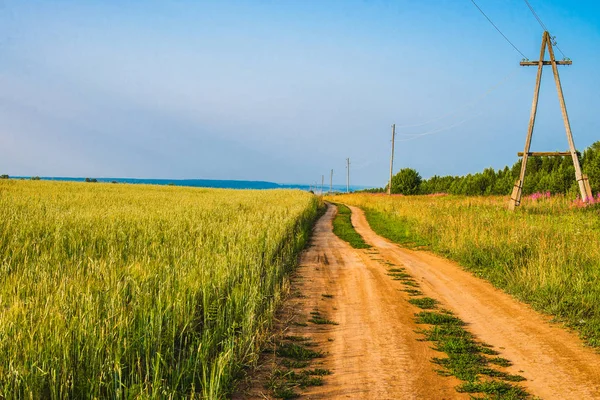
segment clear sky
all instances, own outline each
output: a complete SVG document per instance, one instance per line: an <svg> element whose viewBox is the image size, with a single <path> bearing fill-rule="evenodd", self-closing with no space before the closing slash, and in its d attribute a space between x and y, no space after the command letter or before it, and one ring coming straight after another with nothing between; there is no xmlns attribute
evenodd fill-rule
<svg viewBox="0 0 600 400"><path fill-rule="evenodd" d="M384 186L389 170L390 124L398 124L395 170L412 166L424 176L467 173L513 164L524 145L536 72L534 67L518 67L522 57L490 25L469 0L217 1L29 1L0 0L0 172L15 175L268 180L283 183L313 183L334 169L334 183L345 183L345 158L350 156L352 184ZM529 0L574 65L560 69L576 145L581 150L600 138L600 0ZM531 60L537 60L543 30L522 0L476 0L479 5L513 43ZM568 149L550 67L544 73L538 121L532 147L535 152ZM409 135L449 128L421 138Z"/></svg>

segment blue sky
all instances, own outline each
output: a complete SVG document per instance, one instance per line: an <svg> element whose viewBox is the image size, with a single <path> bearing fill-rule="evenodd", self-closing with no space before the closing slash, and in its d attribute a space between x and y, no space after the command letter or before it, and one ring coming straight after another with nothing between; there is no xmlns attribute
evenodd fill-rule
<svg viewBox="0 0 600 400"><path fill-rule="evenodd" d="M536 68L517 66L522 57L491 26L469 0L323 1L6 1L0 1L0 172L15 175L269 180L284 183L313 183L334 169L334 183L345 184L345 159L350 156L352 184L384 186L389 170L390 124L398 124L395 170L412 166L424 176L467 173L513 164L523 148L532 99ZM600 78L600 1L529 0L574 65L560 69L576 145L581 150L600 138ZM538 59L542 30L522 0L477 0L479 5L530 60ZM551 70L545 70L532 151L568 149ZM417 137L411 135L440 130L434 134Z"/></svg>

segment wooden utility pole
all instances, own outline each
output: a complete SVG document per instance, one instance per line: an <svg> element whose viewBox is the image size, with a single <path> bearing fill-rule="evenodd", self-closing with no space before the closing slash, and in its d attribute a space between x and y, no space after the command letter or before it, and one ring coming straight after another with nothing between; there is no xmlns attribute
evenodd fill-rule
<svg viewBox="0 0 600 400"><path fill-rule="evenodd" d="M587 176L582 173L580 164L574 143L557 66L560 65L573 65L571 60L556 61L553 48L553 40L550 36L549 32L545 31L543 35L539 61L521 61L520 66L536 66L538 67L533 100L525 146L523 153L518 153L523 156L519 179L515 183L509 204L509 209L513 211L515 207L520 205L524 180L528 158L530 156L538 155L553 156L560 156L571 155L575 169L575 176L578 183L582 199L586 202L593 198ZM551 64L559 100L564 124L569 145L569 152L530 152L530 146L536 118L538 103L543 67ZM546 52L547 47L550 58L549 61L544 60Z"/></svg>
<svg viewBox="0 0 600 400"><path fill-rule="evenodd" d="M331 169L330 176L330 185L329 192L331 195L332 191L332 183L333 171L335 170Z"/></svg>
<svg viewBox="0 0 600 400"><path fill-rule="evenodd" d="M390 167L390 171L388 189L388 195L391 195L391 191L393 172L393 168L394 152L395 132L395 124L392 124L392 131L391 150Z"/></svg>
<svg viewBox="0 0 600 400"><path fill-rule="evenodd" d="M347 167L346 165L347 171L347 193L349 193L349 189L350 173L350 159L348 158L346 159L347 163Z"/></svg>

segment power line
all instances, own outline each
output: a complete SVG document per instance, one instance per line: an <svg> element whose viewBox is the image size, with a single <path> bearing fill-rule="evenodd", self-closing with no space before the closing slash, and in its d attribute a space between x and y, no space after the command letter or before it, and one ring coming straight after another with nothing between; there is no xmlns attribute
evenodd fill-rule
<svg viewBox="0 0 600 400"><path fill-rule="evenodd" d="M553 39L554 43L553 44L556 49L559 50L559 51L565 60L567 58L563 51L560 48L557 43L555 39Z"/></svg>
<svg viewBox="0 0 600 400"><path fill-rule="evenodd" d="M428 136L449 130L473 120L484 114L480 113L473 116L467 118L448 126L431 130L420 134L416 134L412 137L407 138L398 140L400 142L404 142L409 141L420 138L424 136Z"/></svg>
<svg viewBox="0 0 600 400"><path fill-rule="evenodd" d="M541 19L535 11L531 5L528 0L524 0L526 4L544 31L548 31L547 27L545 25Z"/></svg>
<svg viewBox="0 0 600 400"><path fill-rule="evenodd" d="M400 142L404 142L418 139L422 137L436 134L447 131L471 121L483 115L483 112L480 113L470 116L448 125L431 129L425 132L415 134L405 133L395 133L409 137L395 141ZM450 113L450 115L455 114L459 111L469 108L469 106L476 103L480 104L482 99L488 96L493 91L507 82L515 75L519 69L518 67L489 89L481 96L475 100L456 110L456 112ZM433 119L432 122L443 118L444 117ZM412 126L420 126L426 124L416 124Z"/></svg>
<svg viewBox="0 0 600 400"><path fill-rule="evenodd" d="M500 34L518 53L522 55L524 59L528 59L508 38L494 23L485 13L477 4L474 0L470 0L473 4L489 22Z"/></svg>
<svg viewBox="0 0 600 400"><path fill-rule="evenodd" d="M549 31L548 29L541 19L528 0L524 0L529 9L544 31ZM554 36L551 36L553 46L562 54L563 58L567 58L566 57L564 53L560 48L558 45Z"/></svg>
<svg viewBox="0 0 600 400"><path fill-rule="evenodd" d="M481 95L473 100L468 102L457 108L452 111L424 122L412 124L398 125L395 127L399 129L419 127L430 124L455 115L461 112L469 109L478 104L489 95L498 88L503 85L513 77L520 69L520 66L508 74L503 78L488 89ZM402 133L398 133L401 135L413 135L415 134Z"/></svg>

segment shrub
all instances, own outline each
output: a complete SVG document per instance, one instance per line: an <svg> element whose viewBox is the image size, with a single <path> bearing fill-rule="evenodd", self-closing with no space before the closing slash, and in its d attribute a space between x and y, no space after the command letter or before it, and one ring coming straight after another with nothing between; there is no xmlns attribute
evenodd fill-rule
<svg viewBox="0 0 600 400"><path fill-rule="evenodd" d="M391 188L391 193L396 194L412 195L420 193L419 192L422 179L420 175L416 170L409 168L404 168L392 177Z"/></svg>

